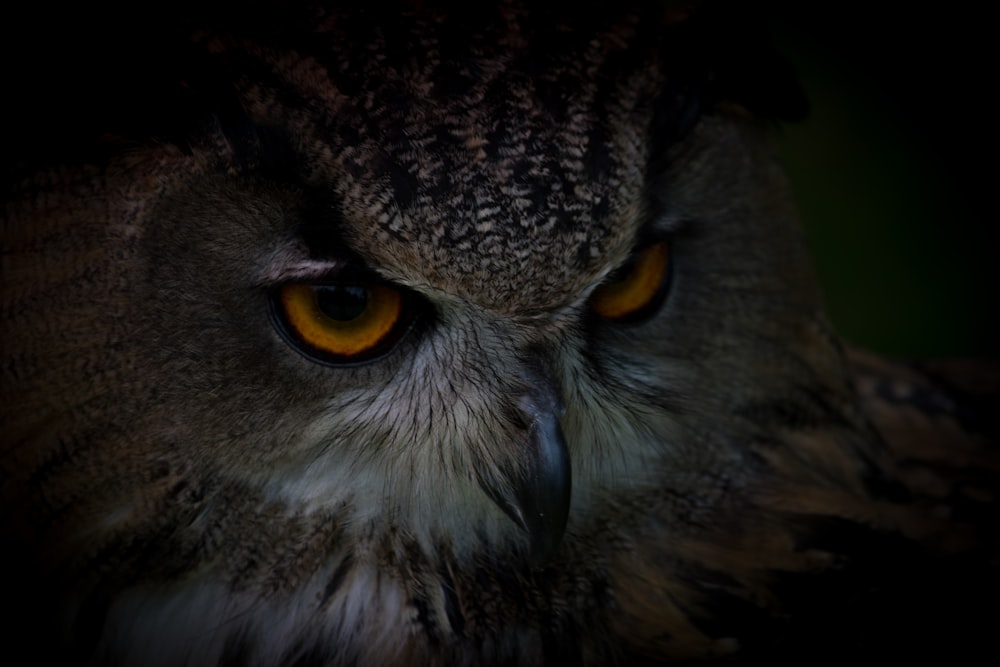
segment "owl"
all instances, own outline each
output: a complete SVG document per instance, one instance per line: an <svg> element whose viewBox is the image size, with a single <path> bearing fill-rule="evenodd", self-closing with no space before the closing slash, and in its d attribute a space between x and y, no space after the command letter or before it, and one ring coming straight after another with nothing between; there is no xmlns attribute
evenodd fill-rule
<svg viewBox="0 0 1000 667"><path fill-rule="evenodd" d="M42 44L61 45L56 66L38 46L27 74L52 118L21 111L25 132L6 157L2 241L0 405L6 647L39 663L123 665L645 665L714 660L826 660L973 655L996 632L996 607L977 608L999 591L997 501L1000 453L987 419L1000 374L976 365L895 363L843 345L827 320L773 141L773 122L801 115L804 104L787 67L769 48L748 14L733 17L711 3L612 4L594 11L509 1L494 5L270 6L146 19L120 35L111 16L71 17Z"/></svg>

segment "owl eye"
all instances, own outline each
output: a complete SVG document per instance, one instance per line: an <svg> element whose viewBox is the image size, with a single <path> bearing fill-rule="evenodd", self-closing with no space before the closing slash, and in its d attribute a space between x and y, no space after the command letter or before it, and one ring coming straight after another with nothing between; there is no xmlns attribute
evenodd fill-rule
<svg viewBox="0 0 1000 667"><path fill-rule="evenodd" d="M613 276L611 280L601 285L593 292L590 303L592 309L599 317L616 322L635 322L652 314L661 304L666 294L670 276L669 246L665 240L651 245L639 252L631 262Z"/></svg>
<svg viewBox="0 0 1000 667"><path fill-rule="evenodd" d="M395 288L384 284L314 283L290 283L280 286L272 295L272 308L279 330L290 344L308 357L320 362L338 365L357 363L371 360L388 352L407 330L411 320L407 295Z"/></svg>

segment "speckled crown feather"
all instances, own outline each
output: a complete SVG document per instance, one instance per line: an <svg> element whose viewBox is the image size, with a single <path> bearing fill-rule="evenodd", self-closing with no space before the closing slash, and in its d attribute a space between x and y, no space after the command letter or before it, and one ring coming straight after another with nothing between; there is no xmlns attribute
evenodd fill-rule
<svg viewBox="0 0 1000 667"><path fill-rule="evenodd" d="M346 215L356 216L352 223L381 230L375 235L347 240L359 253L387 266L420 267L420 272L391 277L412 284L435 284L490 309L527 314L565 305L610 262L620 261L633 249L633 231L646 213L645 174L654 147L647 142L656 116L677 111L687 101L670 86L658 43L663 37L657 18L630 13L611 22L582 19L574 23L507 5L489 13L404 13L391 22L365 12L317 17L311 41L295 49L241 42L239 36L207 36L208 48L225 61L257 61L255 80L239 80L237 94L258 135L280 125L308 183L330 194L329 224Z"/></svg>

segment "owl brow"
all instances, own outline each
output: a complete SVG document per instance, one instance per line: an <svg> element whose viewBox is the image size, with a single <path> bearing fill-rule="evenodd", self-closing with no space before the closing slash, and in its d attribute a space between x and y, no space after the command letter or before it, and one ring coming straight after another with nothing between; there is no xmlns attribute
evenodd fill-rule
<svg viewBox="0 0 1000 667"><path fill-rule="evenodd" d="M307 191L303 197L305 202L297 214L303 220L290 230L291 236L269 256L259 282L261 287L294 281L310 281L317 282L341 280L347 277L357 280L380 282L384 280L352 249L342 233L342 224L336 199L328 191Z"/></svg>
<svg viewBox="0 0 1000 667"><path fill-rule="evenodd" d="M291 282L316 282L328 280L332 280L346 272L354 274L346 263L336 260L323 260L303 259L287 261L273 258L257 282L259 286L271 286Z"/></svg>
<svg viewBox="0 0 1000 667"><path fill-rule="evenodd" d="M295 237L274 250L266 260L256 282L258 286L266 287L296 281L316 281L333 280L346 274L355 275L368 272L349 257L317 257L306 241L299 237Z"/></svg>
<svg viewBox="0 0 1000 667"><path fill-rule="evenodd" d="M325 282L386 283L396 283L393 279L374 269L347 249L337 257L326 256L317 257L310 246L299 237L280 247L271 254L256 282L257 287L269 287L292 282L308 282L321 283Z"/></svg>
<svg viewBox="0 0 1000 667"><path fill-rule="evenodd" d="M633 247L633 254L653 244L664 241L669 241L673 238L686 232L692 224L692 220L686 217L662 211L662 206L650 207L650 210L636 232Z"/></svg>

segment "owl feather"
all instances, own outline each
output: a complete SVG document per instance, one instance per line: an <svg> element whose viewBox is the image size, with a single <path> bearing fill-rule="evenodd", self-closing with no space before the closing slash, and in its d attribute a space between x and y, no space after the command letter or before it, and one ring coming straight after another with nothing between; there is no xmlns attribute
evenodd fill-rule
<svg viewBox="0 0 1000 667"><path fill-rule="evenodd" d="M362 7L254 7L241 14L180 12L116 39L100 16L39 31L82 51L35 63L33 75L51 86L18 111L25 135L11 142L3 208L0 397L3 550L12 587L5 600L7 645L54 662L131 665L649 665L691 661L972 655L988 643L995 616L974 607L998 591L996 498L1000 469L995 427L998 370L949 362L895 363L844 346L827 319L770 132L775 119L802 115L802 96L748 14L727 14L714 3L651 3L587 12L509 2L483 8L400 2L391 12Z"/></svg>

